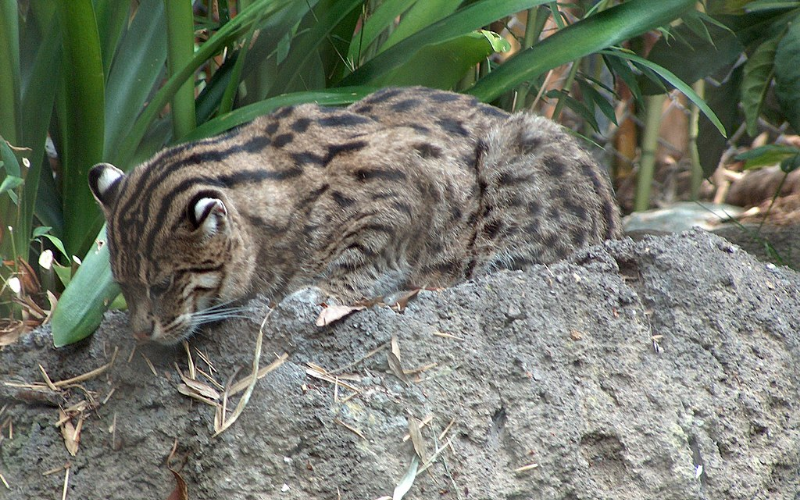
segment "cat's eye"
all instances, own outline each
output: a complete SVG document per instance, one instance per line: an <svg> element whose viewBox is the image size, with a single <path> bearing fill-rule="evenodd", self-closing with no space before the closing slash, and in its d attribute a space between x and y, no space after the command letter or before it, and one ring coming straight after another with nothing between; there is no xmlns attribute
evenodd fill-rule
<svg viewBox="0 0 800 500"><path fill-rule="evenodd" d="M162 295L172 286L174 277L170 276L151 286L148 291L151 297L158 297Z"/></svg>

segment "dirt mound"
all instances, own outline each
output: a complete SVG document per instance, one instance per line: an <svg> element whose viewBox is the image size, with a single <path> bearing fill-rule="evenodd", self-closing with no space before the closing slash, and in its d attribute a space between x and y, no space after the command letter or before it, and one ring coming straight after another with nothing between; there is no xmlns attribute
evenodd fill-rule
<svg viewBox="0 0 800 500"><path fill-rule="evenodd" d="M698 231L674 236L615 242L582 251L568 262L525 272L500 273L439 292L422 292L401 314L384 306L362 311L328 327L314 327L321 298L312 289L296 293L283 302L266 322L262 366L286 351L289 359L258 382L243 415L228 430L213 438L213 408L179 393L175 362L186 373L188 359L182 348L134 347L123 314L109 314L100 331L84 344L56 351L45 328L0 353L0 382L42 382L40 363L55 382L105 365L118 348L112 368L65 391L40 391L0 384L0 472L11 489L0 483L0 499L60 498L67 462L71 463L67 499L143 498L166 499L176 483L164 463L175 441L191 499L374 499L391 493L416 460L412 440L403 441L411 418L421 426L418 450L433 464L413 482L406 499L687 499L794 499L800 484L800 274L760 262L721 238ZM264 300L253 300L246 309L247 317L212 328L192 341L192 355L201 370L212 372L198 351L213 364L213 376L222 383L248 374L259 325L267 310ZM77 456L68 454L58 425L58 403L65 407L87 400ZM399 349L404 382L389 354L393 336Z"/></svg>

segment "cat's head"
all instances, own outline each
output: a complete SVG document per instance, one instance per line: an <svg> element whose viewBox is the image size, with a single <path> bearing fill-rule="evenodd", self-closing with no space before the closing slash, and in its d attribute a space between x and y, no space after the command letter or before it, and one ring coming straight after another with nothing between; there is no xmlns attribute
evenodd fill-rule
<svg viewBox="0 0 800 500"><path fill-rule="evenodd" d="M89 173L89 182L92 193L101 206L106 219L111 268L115 279L120 285L128 306L131 325L136 339L172 344L190 336L200 324L224 318L231 309L226 304L245 295L254 264L247 251L240 231L236 231L237 217L235 209L220 187L210 186L188 174L172 172L165 166L154 168L139 167L128 175L111 165L105 163L94 166Z"/></svg>

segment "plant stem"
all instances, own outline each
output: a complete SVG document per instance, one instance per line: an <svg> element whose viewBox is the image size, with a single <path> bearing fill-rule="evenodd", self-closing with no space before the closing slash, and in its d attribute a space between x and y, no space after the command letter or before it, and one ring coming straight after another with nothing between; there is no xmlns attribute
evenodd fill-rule
<svg viewBox="0 0 800 500"><path fill-rule="evenodd" d="M646 119L642 142L640 162L634 206L634 211L643 211L649 208L651 187L654 174L655 156L659 134L663 105L666 94L645 97Z"/></svg>
<svg viewBox="0 0 800 500"><path fill-rule="evenodd" d="M167 19L167 28L168 38L167 51L168 69L171 76L188 64L194 54L194 33L192 4L190 0L164 0ZM175 94L172 100L172 119L174 136L177 140L192 131L196 126L194 86L193 78L189 77Z"/></svg>
<svg viewBox="0 0 800 500"><path fill-rule="evenodd" d="M691 200L698 200L700 187L703 179L703 171L699 156L699 152L697 143L699 128L699 122L700 110L698 106L693 104L691 108L690 122L689 151L691 162ZM704 93L705 81L701 78L693 86L696 93L703 99Z"/></svg>
<svg viewBox="0 0 800 500"><path fill-rule="evenodd" d="M14 145L18 145L18 110L20 83L19 36L17 0L0 0L0 136Z"/></svg>
<svg viewBox="0 0 800 500"><path fill-rule="evenodd" d="M522 50L530 48L539 38L546 22L550 14L550 9L545 6L540 6L528 9L526 27L522 46ZM518 94L513 112L526 107L525 102L531 86L531 82L518 86Z"/></svg>
<svg viewBox="0 0 800 500"><path fill-rule="evenodd" d="M563 87L564 92L568 94L576 76L580 63L582 59L577 60L572 62L572 65L569 72ZM563 108L566 103L566 99L560 97L555 107L552 119L557 121Z"/></svg>

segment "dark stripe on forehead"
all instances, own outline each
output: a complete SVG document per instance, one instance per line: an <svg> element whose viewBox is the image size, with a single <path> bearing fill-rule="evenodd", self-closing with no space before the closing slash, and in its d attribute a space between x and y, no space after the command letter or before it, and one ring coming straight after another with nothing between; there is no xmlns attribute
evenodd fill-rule
<svg viewBox="0 0 800 500"><path fill-rule="evenodd" d="M169 163L173 161L180 155L193 148L201 146L212 146L220 143L239 133L241 127L236 127L222 134L212 137L197 141L185 143L165 150L157 154L147 162L149 165L139 178L137 184L137 191L140 193L150 188L154 182L160 182L164 176L160 176L151 183L150 178L163 171L164 169L153 168L153 165ZM124 207L126 212L130 210L130 203Z"/></svg>
<svg viewBox="0 0 800 500"><path fill-rule="evenodd" d="M149 206L155 186L163 184L168 177L184 168L211 162L221 162L238 153L245 152L252 152L260 150L269 139L263 136L256 136L243 143L220 151L216 150L209 150L196 152L180 160L170 164L160 166L165 160L159 157L151 161L147 168L137 180L134 185L126 186L126 190L128 197L125 203L116 212L120 215L122 223L130 225L133 221L134 206L138 204L143 205L142 218L146 221L149 217ZM214 145L214 141L210 140L205 142L196 143L192 145Z"/></svg>
<svg viewBox="0 0 800 500"><path fill-rule="evenodd" d="M177 199L179 195L192 187L213 188L234 188L243 184L254 184L266 181L282 181L302 175L302 169L294 168L285 171L247 170L214 177L194 176L184 180L175 186L161 198L161 202L153 220L160 224L165 223L173 201ZM157 231L154 227L147 234L145 245L146 251L151 254L154 250ZM140 237L135 232L131 232L131 237ZM145 216L145 227L150 218Z"/></svg>

